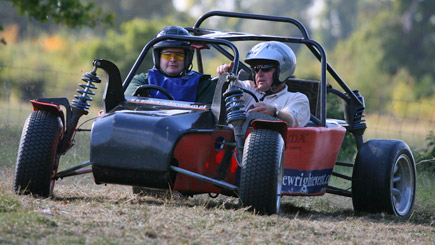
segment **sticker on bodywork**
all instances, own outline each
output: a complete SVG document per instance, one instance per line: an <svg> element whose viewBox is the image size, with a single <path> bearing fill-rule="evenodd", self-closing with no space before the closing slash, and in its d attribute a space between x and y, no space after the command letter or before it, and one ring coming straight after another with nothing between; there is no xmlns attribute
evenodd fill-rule
<svg viewBox="0 0 435 245"><path fill-rule="evenodd" d="M295 169L284 169L283 177L282 182L282 193L291 193L312 194L325 192L327 186L332 173L333 169L313 170L302 170L302 171Z"/></svg>
<svg viewBox="0 0 435 245"><path fill-rule="evenodd" d="M133 103L137 103L154 105L158 105L183 108L195 109L204 110L208 110L209 106L203 104L199 104L186 102L170 100L162 100L153 98L147 99L140 99L136 98L138 99L129 99L128 101Z"/></svg>

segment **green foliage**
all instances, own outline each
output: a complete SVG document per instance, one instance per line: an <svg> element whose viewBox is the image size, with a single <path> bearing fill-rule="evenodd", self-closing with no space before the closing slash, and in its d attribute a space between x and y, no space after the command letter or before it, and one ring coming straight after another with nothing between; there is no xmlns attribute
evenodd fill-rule
<svg viewBox="0 0 435 245"><path fill-rule="evenodd" d="M85 55L91 59L101 58L110 60L116 64L120 70L123 78L125 78L141 51L150 40L156 36L157 32L167 25L182 25L182 23L177 23L173 20L153 20L135 19L124 23L121 27L121 31L117 32L112 30L108 31L105 37L103 38L94 39L87 48ZM151 57L151 49L145 61L141 66L149 69L153 67L153 63Z"/></svg>
<svg viewBox="0 0 435 245"><path fill-rule="evenodd" d="M26 15L37 20L37 21L46 22L51 19L56 23L64 24L71 27L88 26L94 27L96 24L101 22L106 23L111 23L114 17L113 14L107 14L100 8L95 8L94 3L89 3L83 4L80 0L44 1L9 0L17 9L20 15Z"/></svg>
<svg viewBox="0 0 435 245"><path fill-rule="evenodd" d="M125 0L121 1L117 0L105 0L103 1L98 1L98 6L105 10L106 12L110 12L114 14L117 18L113 18L114 26L117 31L120 26L124 23L137 18L146 19L159 19L165 16L179 16L175 9L173 5L172 0L149 0L145 1L141 0Z"/></svg>
<svg viewBox="0 0 435 245"><path fill-rule="evenodd" d="M349 84L352 88L359 89L366 99L366 105L368 110L382 112L391 110L390 102L399 100L409 102L421 100L432 97L434 93L434 77L427 72L418 76L412 73L411 66L420 66L421 69L426 69L419 65L421 60L425 60L425 64L433 64L433 56L420 54L420 60L415 57L409 65L404 62L400 64L392 65L391 61L402 58L398 57L401 54L409 59L411 47L400 47L398 46L402 39L397 36L401 31L398 26L398 17L392 13L387 11L381 11L358 30L354 32L348 40L340 42L336 47L330 58L330 63L336 64L335 68L340 71L341 75ZM396 108L394 112L407 113L402 109L397 109L397 105L392 106ZM390 67L395 67L394 71ZM415 111L414 114L419 112Z"/></svg>
<svg viewBox="0 0 435 245"><path fill-rule="evenodd" d="M95 37L91 39L86 36L87 32L72 32L68 33L60 32L54 35L41 34L36 41L30 39L17 43L12 43L2 47L2 54L0 61L3 67L0 71L1 85L9 88L9 91L0 92L0 98L9 98L11 92L14 97L24 101L41 97L68 97L72 99L82 74L92 69L92 60L99 58L110 60L120 68L122 79L126 76L142 49L156 34L163 26L176 24L184 25L174 20L167 19L163 20L153 20L135 19L123 24L120 31L109 30L104 37ZM147 69L153 68L150 51L142 67ZM100 101L101 94L97 90L96 101Z"/></svg>
<svg viewBox="0 0 435 245"><path fill-rule="evenodd" d="M317 25L319 25L317 35L315 36L319 36L319 41L328 49L333 49L336 44L339 40L347 39L352 33L357 26L358 20L358 1L338 0L326 0L324 4L324 8L322 12L318 21Z"/></svg>
<svg viewBox="0 0 435 245"><path fill-rule="evenodd" d="M51 36L42 34L39 38L37 42L33 40L28 40L15 44L11 43L2 47L2 54L4 57L3 67L0 71L0 77L5 87L11 90L7 93L12 93L12 97L18 98L24 101L44 96L50 97L59 96L72 96L75 90L77 84L80 80L80 71L85 67L81 61L80 53L69 40L69 38L61 35L67 35L69 34L60 34ZM90 60L86 65L90 70ZM0 94L3 97L9 94ZM68 90L70 94L64 94Z"/></svg>
<svg viewBox="0 0 435 245"><path fill-rule="evenodd" d="M378 38L380 34L376 32L374 28L378 25L378 20L374 20L353 34L348 40L339 42L336 47L336 48L330 57L330 62L335 65L336 70L340 71L340 74L351 87L359 90L363 96L368 95L373 98L387 98L390 92L389 86L384 86L380 87L379 84L384 84L389 82L389 77L381 69L379 65L384 57L384 53L381 47L381 40ZM385 106L378 100L366 100L366 106L369 108L377 108L381 109Z"/></svg>
<svg viewBox="0 0 435 245"><path fill-rule="evenodd" d="M20 139L21 131L22 124L21 124L15 128L10 125L6 125L0 124L0 136L1 134L0 143L0 169L4 169L8 167L12 167L15 163L16 158ZM2 111L2 115L8 116L9 112Z"/></svg>
<svg viewBox="0 0 435 245"><path fill-rule="evenodd" d="M421 214L416 217L416 220L431 220L433 225L433 221L435 213L435 172L434 168L435 168L434 164L432 164L432 171L428 171L424 169L417 165L417 190L416 197L415 210L425 210Z"/></svg>
<svg viewBox="0 0 435 245"><path fill-rule="evenodd" d="M390 1L372 1L350 2L343 0L328 0L324 10L321 24L316 36L328 48L336 46L333 51L328 53L328 60L350 86L351 88L360 90L366 100L367 111L384 113L393 110L399 117L407 113L429 118L432 113L428 108L426 113L420 113L418 107L404 110L404 106L391 101L427 103L433 103L433 96L435 92L435 72L433 68L435 39L432 34L434 29L433 13L435 9L435 3L430 1L410 1L406 0ZM334 33L347 33L341 36L334 36Z"/></svg>
<svg viewBox="0 0 435 245"><path fill-rule="evenodd" d="M2 37L0 37L0 43L5 44L6 44L6 42L4 38ZM0 24L0 32L4 30L4 29Z"/></svg>
<svg viewBox="0 0 435 245"><path fill-rule="evenodd" d="M427 147L424 149L414 152L416 163L417 161L417 166L419 170L425 171L432 172L432 174L435 174L435 135L434 131L430 131L428 135L426 137Z"/></svg>
<svg viewBox="0 0 435 245"><path fill-rule="evenodd" d="M18 199L17 200L16 196L11 195L11 193L2 191L1 193L0 191L0 216L2 213L6 213L15 212L21 208L22 206Z"/></svg>
<svg viewBox="0 0 435 245"><path fill-rule="evenodd" d="M86 52L88 52L87 56L92 59L99 58L110 60L116 64L120 70L123 78L125 77L144 46L148 41L152 39L161 28L161 24L156 21L147 21L139 19L137 19L124 23L121 27L121 32L109 31L107 32L106 37L92 41ZM152 64L147 64L151 66L152 68Z"/></svg>
<svg viewBox="0 0 435 245"><path fill-rule="evenodd" d="M435 8L435 2L431 1L417 1L401 0L395 2L393 10L388 13L390 13L384 25L380 25L384 28L382 48L385 52L385 57L381 65L385 71L394 74L402 67L406 68L413 77L417 80L421 80L426 76L432 77L432 87L433 87L435 76L435 71L433 68L435 53L434 47L435 43L434 33L435 27L435 21L433 15Z"/></svg>
<svg viewBox="0 0 435 245"><path fill-rule="evenodd" d="M288 1L275 1L273 5L264 1L254 1L236 1L234 6L236 11L293 17L303 22L311 33L327 48L336 47L328 53L328 61L352 89L360 90L365 99L368 112L394 112L396 116L417 115L433 115L429 108L424 113L418 108L403 109L405 105L390 100L405 100L405 102L432 103L435 91L433 61L433 22L431 18L435 4L429 1L363 1L327 0L322 14L313 19L308 10L314 1L293 0L290 9ZM128 0L120 2L113 0L104 1L98 4L98 9L87 3L82 4L76 0L61 1L61 6L55 1L34 1L30 3L18 0L9 0L2 5L13 3L23 9L22 14L29 15L36 14L35 19L48 17L48 23L54 22L54 18L69 18L79 13L82 17L73 18L78 23L84 23L83 16L88 16L89 22L97 20L91 16L100 11L116 13L116 27L102 33L103 29L74 31L69 30L59 31L58 27L52 29L57 34L31 34L32 39L24 37L21 23L17 33L19 42L1 46L0 69L0 86L8 88L0 92L0 98L9 98L11 93L7 89L11 88L13 96L23 100L44 96L72 96L80 80L80 74L90 70L92 59L101 58L110 60L118 66L124 79L144 45L164 26L169 25L192 26L194 22L188 14L175 12L171 0L154 0L144 3L139 0ZM287 35L295 32L280 24L241 22L231 18L215 18L207 26L228 30L247 31ZM293 47L298 54L297 76L309 74L319 74L319 65L306 65L302 57L306 56ZM200 9L201 13L220 6L220 1L211 1L199 3L188 1L189 9ZM204 64L206 72L213 74L216 66L225 61L209 58L210 62ZM153 65L149 54L140 68L149 69ZM320 25L318 29L310 28L311 21L317 21ZM48 15L36 15L48 10L53 11ZM404 19L410 24L405 31ZM242 55L246 52L245 47L241 47L240 51ZM13 29L8 27L3 33Z"/></svg>

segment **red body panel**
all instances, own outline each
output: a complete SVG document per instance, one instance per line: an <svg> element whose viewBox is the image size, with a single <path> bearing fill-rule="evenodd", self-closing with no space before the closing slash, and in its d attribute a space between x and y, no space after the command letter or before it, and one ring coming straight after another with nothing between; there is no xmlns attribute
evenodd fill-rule
<svg viewBox="0 0 435 245"><path fill-rule="evenodd" d="M309 127L305 128L288 128L286 142L285 162L283 178L283 195L320 195L324 194L342 142L346 131L344 127L334 127L330 128L316 127ZM219 137L223 138L227 143L230 139L233 132L224 130L211 133L197 133L183 136L177 145L174 151L174 157L178 162L178 167L212 178L217 178L219 167L225 151L216 147L215 143ZM178 174L174 186L174 190L195 193L220 193L221 189L213 185L182 174ZM225 182L238 185L236 182L236 173L238 166L233 156L230 166L226 172Z"/></svg>
<svg viewBox="0 0 435 245"><path fill-rule="evenodd" d="M178 143L174 151L174 157L178 162L178 167L206 176L212 178L217 178L220 163L224 155L226 146L221 149L215 143L218 138L223 139L227 142L229 141L232 135L232 131L224 130L211 133L190 134L182 137ZM174 190L197 193L220 193L221 189L213 185L188 176L183 174L178 174L174 186ZM226 177L224 181L233 185L235 181L236 172L238 165L233 157L231 164L226 173Z"/></svg>
<svg viewBox="0 0 435 245"><path fill-rule="evenodd" d="M282 193L288 195L320 195L324 194L337 158L346 130L344 127L332 127L328 128L320 127L309 127L305 128L289 128L287 134L284 171L283 178L283 184Z"/></svg>
<svg viewBox="0 0 435 245"><path fill-rule="evenodd" d="M286 158L285 168L289 168L301 170L317 170L329 168L333 168L342 142L346 131L344 127L323 128L325 127L309 127L305 128L289 128L287 134L285 160Z"/></svg>

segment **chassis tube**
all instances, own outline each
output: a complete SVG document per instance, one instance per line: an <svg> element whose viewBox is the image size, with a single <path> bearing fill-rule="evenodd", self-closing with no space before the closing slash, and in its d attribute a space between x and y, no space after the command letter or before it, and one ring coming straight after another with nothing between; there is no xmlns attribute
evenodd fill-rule
<svg viewBox="0 0 435 245"><path fill-rule="evenodd" d="M175 166L170 166L171 170L172 170L176 172L184 174L189 176L215 185L222 188L228 189L232 191L237 191L238 187L234 185L227 183L223 181L216 180L212 178L189 171Z"/></svg>

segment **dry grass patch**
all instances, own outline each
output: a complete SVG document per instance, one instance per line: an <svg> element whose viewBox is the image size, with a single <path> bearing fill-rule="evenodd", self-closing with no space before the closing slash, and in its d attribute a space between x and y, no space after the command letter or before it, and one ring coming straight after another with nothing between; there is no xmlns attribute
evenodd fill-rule
<svg viewBox="0 0 435 245"><path fill-rule="evenodd" d="M256 244L357 243L372 243L379 244L406 243L434 244L435 240L434 225L429 223L419 224L400 220L388 215L353 214L350 199L328 195L313 198L285 197L280 215L264 216L254 214L238 207L237 199L228 197L209 198L208 195L199 195L188 199L175 195L159 197L151 196L138 196L133 194L131 187L115 185L95 185L91 176L67 178L58 182L55 188L55 198L41 199L25 196L17 196L12 191L12 169L1 173L0 188L0 243L26 243L133 244L141 243L152 244Z"/></svg>

